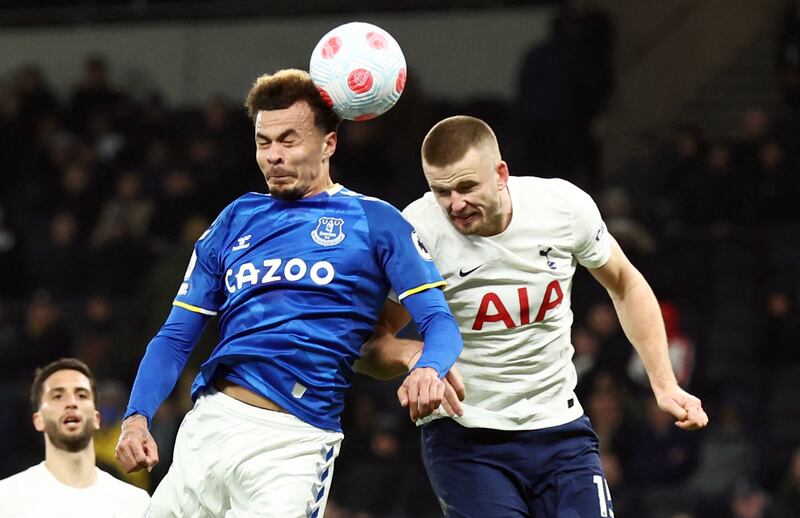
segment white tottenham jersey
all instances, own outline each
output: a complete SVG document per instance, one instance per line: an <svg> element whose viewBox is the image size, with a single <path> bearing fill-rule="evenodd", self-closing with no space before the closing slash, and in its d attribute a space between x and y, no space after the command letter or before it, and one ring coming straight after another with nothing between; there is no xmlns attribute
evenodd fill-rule
<svg viewBox="0 0 800 518"><path fill-rule="evenodd" d="M435 264L447 283L444 293L462 333L464 344L457 366L464 378L467 391L463 417L455 419L464 426L509 430L528 430L560 425L580 417L584 412L574 393L577 377L572 361L570 295L573 276L578 263L588 268L597 268L605 264L610 255L610 239L597 207L589 195L567 181L532 177L510 177L508 183L513 212L510 224L501 234L488 237L462 235L451 223L430 192L407 207L403 213L413 225L434 258Z"/></svg>
<svg viewBox="0 0 800 518"><path fill-rule="evenodd" d="M117 479L97 468L97 479L95 484L86 488L75 488L59 482L46 467L45 463L41 462L17 474L0 481L0 515L4 518L35 518L48 517L71 518L142 518L148 507L150 498L147 492Z"/></svg>

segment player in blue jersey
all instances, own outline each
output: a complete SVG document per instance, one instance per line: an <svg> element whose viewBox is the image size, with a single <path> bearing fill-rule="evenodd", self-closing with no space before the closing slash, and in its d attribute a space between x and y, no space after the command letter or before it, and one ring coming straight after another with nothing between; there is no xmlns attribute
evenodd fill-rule
<svg viewBox="0 0 800 518"><path fill-rule="evenodd" d="M370 338L387 294L393 289L417 323L426 345L417 363L403 383L420 415L427 415L441 404L445 391L443 379L461 350L461 337L440 289L444 284L423 244L397 210L385 202L355 193L330 181L329 166L337 144L338 117L326 106L306 72L288 69L258 78L244 103L255 125L256 159L269 187L269 194L247 193L225 208L197 243L168 320L147 347L134 383L116 454L126 471L153 467L159 454L148 427L157 408L170 393L206 323L217 314L221 341L201 368L191 391L196 404L180 426L171 469L154 493L150 516L201 516L322 517L342 436L340 422L345 392L364 343Z"/></svg>

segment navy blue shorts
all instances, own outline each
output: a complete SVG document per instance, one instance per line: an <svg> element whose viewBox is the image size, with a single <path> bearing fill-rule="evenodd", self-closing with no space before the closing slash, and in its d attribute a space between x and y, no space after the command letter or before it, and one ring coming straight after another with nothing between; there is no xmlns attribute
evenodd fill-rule
<svg viewBox="0 0 800 518"><path fill-rule="evenodd" d="M587 416L564 425L531 431L508 431L463 427L453 420L445 418L432 421L421 428L423 459L434 491L447 518L596 518L614 517L612 503L600 461L597 438Z"/></svg>

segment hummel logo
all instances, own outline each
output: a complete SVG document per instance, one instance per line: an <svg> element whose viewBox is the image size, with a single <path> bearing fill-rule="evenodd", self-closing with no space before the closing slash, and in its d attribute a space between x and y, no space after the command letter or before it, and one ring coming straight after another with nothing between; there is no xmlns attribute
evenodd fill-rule
<svg viewBox="0 0 800 518"><path fill-rule="evenodd" d="M464 271L463 268L459 270L459 273L460 277L465 277L472 273L482 266L483 266L483 263L467 271Z"/></svg>

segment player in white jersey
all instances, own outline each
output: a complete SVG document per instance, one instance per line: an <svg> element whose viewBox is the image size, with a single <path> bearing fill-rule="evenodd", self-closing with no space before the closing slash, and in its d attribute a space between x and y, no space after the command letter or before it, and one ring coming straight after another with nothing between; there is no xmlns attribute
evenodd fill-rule
<svg viewBox="0 0 800 518"><path fill-rule="evenodd" d="M510 176L492 129L480 119L458 115L439 122L429 132L422 145L422 165L431 190L403 211L429 249L446 283L445 296L461 330L465 346L457 363L467 389L461 417L426 419L422 429L423 457L433 486L446 517L516 517L613 516L613 508L599 458L597 439L575 395L577 376L572 362L570 292L577 264L584 266L609 291L624 330L643 361L660 408L674 416L678 427L689 430L705 427L708 421L700 400L679 388L669 361L663 322L653 291L608 232L591 197L564 180ZM412 364L418 345L394 339L393 333L409 321L398 305L387 301L382 326L368 347L368 360L389 370ZM402 386L398 393L402 404L409 404Z"/></svg>
<svg viewBox="0 0 800 518"><path fill-rule="evenodd" d="M88 367L78 359L66 358L51 363L36 372L31 394L34 411L33 422L36 429L44 434L46 460L26 470L0 481L0 514L5 518L36 518L54 516L65 518L142 518L149 504L149 495L143 490L119 480L96 467L93 435L100 425L100 416L96 409L94 380Z"/></svg>

